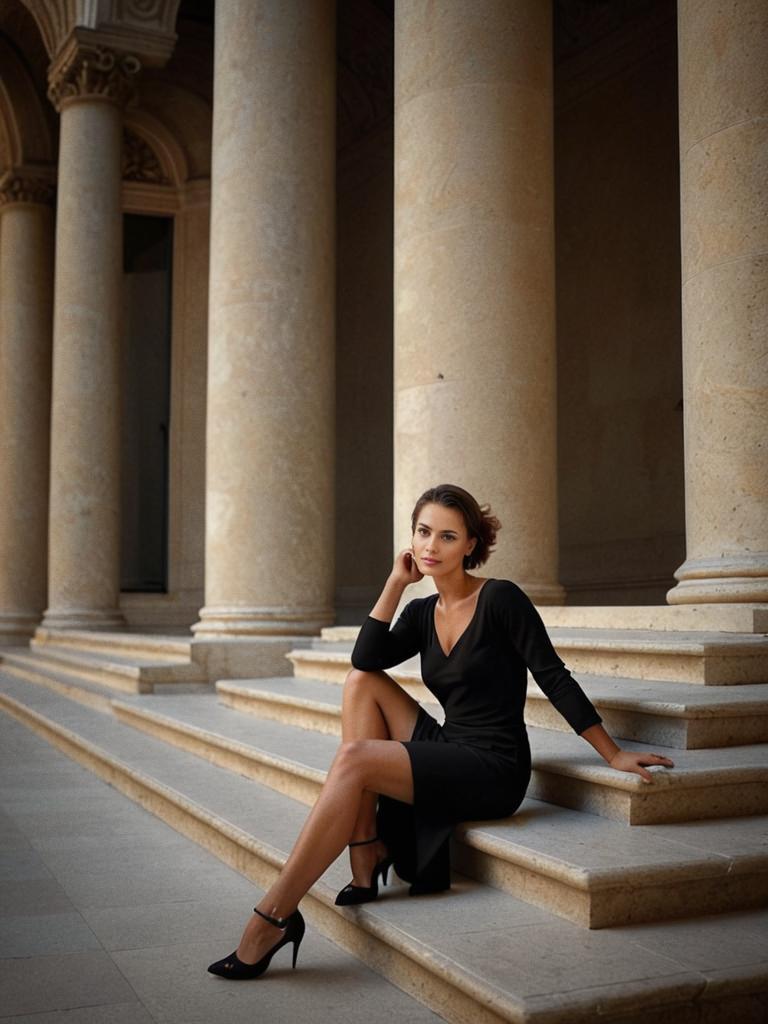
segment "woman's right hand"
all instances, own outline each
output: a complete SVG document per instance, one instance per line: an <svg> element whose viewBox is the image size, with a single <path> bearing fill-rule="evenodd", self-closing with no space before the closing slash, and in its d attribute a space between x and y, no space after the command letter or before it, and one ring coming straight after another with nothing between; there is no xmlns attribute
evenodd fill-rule
<svg viewBox="0 0 768 1024"><path fill-rule="evenodd" d="M391 577L404 585L408 585L417 582L423 578L423 573L418 569L415 557L411 549L405 549L396 556L391 575Z"/></svg>

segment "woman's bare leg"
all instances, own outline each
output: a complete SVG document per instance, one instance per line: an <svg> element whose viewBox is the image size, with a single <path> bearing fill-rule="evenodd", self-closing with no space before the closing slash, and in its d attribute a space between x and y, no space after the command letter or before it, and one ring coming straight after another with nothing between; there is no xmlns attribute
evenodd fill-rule
<svg viewBox="0 0 768 1024"><path fill-rule="evenodd" d="M384 672L366 672L354 670L348 674L345 684L342 708L342 740L347 742L362 739L410 739L418 712L418 704ZM352 871L352 883L359 886L369 886L374 866L387 854L384 844L380 842L350 848L349 852ZM376 835L376 813L379 793L365 791L362 797L359 812L348 842L370 839Z"/></svg>
<svg viewBox="0 0 768 1024"><path fill-rule="evenodd" d="M352 670L345 683L342 710L342 741L325 783L277 880L258 904L259 909L273 916L284 917L293 911L302 897L350 841L375 836L375 818L378 795L382 793L409 803L413 803L413 781L409 755L399 740L411 738L419 705L384 673ZM255 914L247 925L238 948L238 956L246 962L255 962L278 940L280 931ZM355 848L355 865L365 881L353 877L355 884L369 884L372 868L384 852L380 843Z"/></svg>
<svg viewBox="0 0 768 1024"><path fill-rule="evenodd" d="M275 882L258 903L259 910L276 917L284 918L292 913L308 890L345 848L359 813L363 794L367 791L380 792L407 803L413 803L413 781L410 759L406 750L400 742L374 739L348 742L340 746L320 794L305 823L289 857ZM280 930L257 915L253 915L246 927L237 950L238 957L246 963L253 963L261 958L280 936Z"/></svg>

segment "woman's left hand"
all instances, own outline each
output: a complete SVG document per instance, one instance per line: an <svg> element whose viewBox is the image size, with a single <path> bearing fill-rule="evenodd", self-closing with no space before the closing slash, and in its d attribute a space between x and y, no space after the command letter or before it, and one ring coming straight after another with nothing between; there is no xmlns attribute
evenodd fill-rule
<svg viewBox="0 0 768 1024"><path fill-rule="evenodd" d="M671 759L657 754L647 754L625 750L619 750L609 762L610 766L618 770L636 773L640 775L644 782L649 783L653 781L652 774L646 770L645 766L659 765L672 768L674 764Z"/></svg>

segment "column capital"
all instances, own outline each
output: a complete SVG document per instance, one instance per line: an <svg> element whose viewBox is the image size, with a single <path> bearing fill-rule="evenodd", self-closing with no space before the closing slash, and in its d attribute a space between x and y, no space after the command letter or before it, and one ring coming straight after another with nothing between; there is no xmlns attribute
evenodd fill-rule
<svg viewBox="0 0 768 1024"><path fill-rule="evenodd" d="M142 67L141 62L136 55L102 45L96 39L80 40L74 32L49 69L48 97L59 112L69 104L79 101L105 100L124 108L135 99L135 77Z"/></svg>
<svg viewBox="0 0 768 1024"><path fill-rule="evenodd" d="M0 175L0 212L14 204L29 204L48 205L52 204L55 193L55 186L52 172L41 168L30 168L20 167L9 170L4 174Z"/></svg>

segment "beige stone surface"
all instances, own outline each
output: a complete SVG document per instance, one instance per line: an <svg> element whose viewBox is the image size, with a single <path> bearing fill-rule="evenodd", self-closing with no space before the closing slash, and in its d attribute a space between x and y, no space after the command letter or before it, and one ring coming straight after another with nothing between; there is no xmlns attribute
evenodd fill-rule
<svg viewBox="0 0 768 1024"><path fill-rule="evenodd" d="M201 636L311 633L333 621L334 367L334 24L332 3L231 2L216 7L207 432L205 604L194 632Z"/></svg>
<svg viewBox="0 0 768 1024"><path fill-rule="evenodd" d="M53 215L51 207L41 202L12 201L0 204L0 416L0 645L22 643L32 634L46 605L47 581L48 488L49 466L53 276Z"/></svg>
<svg viewBox="0 0 768 1024"><path fill-rule="evenodd" d="M719 3L689 1L679 4L681 200L683 285L683 344L685 394L687 559L675 574L679 584L667 594L670 602L765 601L768 596L768 406L768 307L765 298L768 270L768 196L764 187L768 176L768 67L764 59L768 40L768 7L759 0L742 0L726 13Z"/></svg>
<svg viewBox="0 0 768 1024"><path fill-rule="evenodd" d="M395 139L395 547L408 546L412 505L426 488L442 482L458 483L492 506L504 525L503 543L493 561L502 575L512 575L537 601L561 602L563 593L557 582L557 539L551 45L550 6L529 0L512 5L500 0L481 0L475 4L413 2L396 6Z"/></svg>
<svg viewBox="0 0 768 1024"><path fill-rule="evenodd" d="M120 504L119 443L120 416L119 366L122 254L121 163L122 115L118 105L100 100L84 100L68 104L61 114L56 240L49 544L49 591L44 626L112 628L124 622L118 610L119 588L119 508Z"/></svg>

